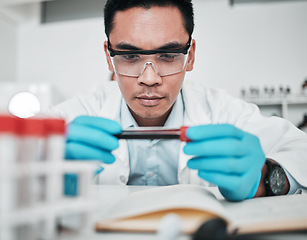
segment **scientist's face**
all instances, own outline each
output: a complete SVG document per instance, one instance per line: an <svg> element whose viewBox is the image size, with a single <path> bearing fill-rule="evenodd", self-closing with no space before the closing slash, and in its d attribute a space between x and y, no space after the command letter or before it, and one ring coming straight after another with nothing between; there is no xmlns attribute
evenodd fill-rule
<svg viewBox="0 0 307 240"><path fill-rule="evenodd" d="M131 113L140 126L163 126L181 89L186 71L190 71L193 69L195 48L195 41L192 39L190 50L188 54L184 55L185 59L181 69L173 74L160 77L162 71L168 72L170 68L163 69L166 63L161 64L161 54L151 55L121 55L111 58L108 52L108 43L105 41L105 50L110 71L116 72L119 87ZM136 7L127 10L116 12L114 19L114 24L109 36L109 43L112 49L116 51L149 50L165 50L184 49L189 44L189 35L185 29L181 13L176 7L154 7L147 9ZM142 59L143 63L140 71L136 74L131 70L135 68L135 62L142 61L138 59ZM164 54L163 61L168 62L164 58L170 59L169 55ZM130 67L125 67L126 61L129 61ZM152 61L153 64L145 64ZM126 76L128 72L130 76ZM137 60L135 56L139 57Z"/></svg>

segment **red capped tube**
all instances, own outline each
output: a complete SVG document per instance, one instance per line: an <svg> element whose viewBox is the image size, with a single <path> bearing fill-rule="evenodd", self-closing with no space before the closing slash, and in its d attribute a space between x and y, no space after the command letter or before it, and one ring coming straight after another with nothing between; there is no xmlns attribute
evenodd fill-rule
<svg viewBox="0 0 307 240"><path fill-rule="evenodd" d="M180 127L180 138L179 136L180 141L185 142L190 142L191 140L186 136L186 132L189 127L187 126L184 126Z"/></svg>

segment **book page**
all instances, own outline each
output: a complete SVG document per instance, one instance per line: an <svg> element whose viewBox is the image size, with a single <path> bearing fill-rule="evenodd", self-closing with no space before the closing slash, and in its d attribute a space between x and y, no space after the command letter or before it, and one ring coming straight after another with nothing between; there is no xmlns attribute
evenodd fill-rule
<svg viewBox="0 0 307 240"><path fill-rule="evenodd" d="M119 202L109 210L105 217L110 218L124 218L167 209L196 209L211 212L217 215L227 218L226 213L224 208L211 192L210 192L204 187L196 185L177 185L165 186L142 191L131 194Z"/></svg>
<svg viewBox="0 0 307 240"><path fill-rule="evenodd" d="M197 185L173 185L171 186L165 186L133 193L123 199L110 208L108 212L101 219L96 225L96 230L125 231L155 231L159 222L163 216L169 213L175 213L182 218L185 233L191 233L197 229L198 226L206 220L216 217L220 217L228 221L228 218L224 208L212 193L204 187Z"/></svg>
<svg viewBox="0 0 307 240"><path fill-rule="evenodd" d="M295 230L307 230L307 195L303 194L297 194L295 195L290 195L258 198L246 200L241 202L231 202L223 201L221 202L231 217L232 225L230 231L238 230L238 234L253 233L258 233Z"/></svg>
<svg viewBox="0 0 307 240"><path fill-rule="evenodd" d="M277 231L298 230L307 229L307 195L300 194L285 196L256 198L238 202L231 202L224 200L217 200L213 193L205 187L194 185L172 185L134 192L124 197L109 208L108 211L103 213L96 225L97 231L132 231L153 232L157 230L158 224L163 216L169 213L175 213L181 217L182 222L183 232L188 234L193 232L204 222L215 217L222 217L228 224L229 233L237 232L238 234L255 233L261 233Z"/></svg>

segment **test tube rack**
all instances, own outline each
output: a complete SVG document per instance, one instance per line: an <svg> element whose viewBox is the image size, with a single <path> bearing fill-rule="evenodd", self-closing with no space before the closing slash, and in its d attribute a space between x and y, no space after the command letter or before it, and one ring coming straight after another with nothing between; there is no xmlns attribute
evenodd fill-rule
<svg viewBox="0 0 307 240"><path fill-rule="evenodd" d="M0 134L0 240L54 240L60 237L58 224L61 218L73 213L79 215L81 220L77 235L81 239L89 239L94 230L94 224L92 216L95 204L91 187L95 170L95 164L78 161L69 161L57 157L63 155L64 142L58 141L58 148L51 151L59 151L56 153L52 152L51 157L40 161L11 161L16 158L21 147L19 142L18 149L12 147L16 142L16 136ZM68 196L64 194L64 174L76 174L78 181L78 193L74 196ZM39 153L45 145L42 145L34 152Z"/></svg>

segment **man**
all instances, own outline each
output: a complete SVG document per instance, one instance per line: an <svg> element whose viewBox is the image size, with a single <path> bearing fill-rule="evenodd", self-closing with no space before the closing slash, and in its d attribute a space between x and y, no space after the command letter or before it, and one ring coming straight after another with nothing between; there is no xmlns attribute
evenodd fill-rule
<svg viewBox="0 0 307 240"><path fill-rule="evenodd" d="M109 82L92 94L67 101L53 108L53 112L70 122L67 136L66 159L80 159L101 160L102 170L97 177L100 184L158 185L185 184L217 185L222 195L228 200L237 201L259 196L289 194L294 193L298 187L307 186L307 136L287 121L276 117L266 118L261 116L257 107L230 96L223 91L205 88L203 81L184 80L185 73L192 70L195 58L196 43L192 36L194 25L192 4L190 0L108 0L105 7L105 30L107 38L104 47L109 69L116 74L116 81ZM186 143L175 140L118 140L114 135L131 126L137 127L162 126L170 128L177 128L183 125L190 126L185 135L192 141Z"/></svg>

